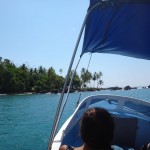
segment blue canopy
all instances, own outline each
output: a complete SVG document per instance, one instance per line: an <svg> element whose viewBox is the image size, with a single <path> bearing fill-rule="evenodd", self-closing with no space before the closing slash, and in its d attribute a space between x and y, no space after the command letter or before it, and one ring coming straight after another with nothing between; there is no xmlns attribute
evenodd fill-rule
<svg viewBox="0 0 150 150"><path fill-rule="evenodd" d="M89 10L96 4L100 3L90 12L86 22L84 39L82 53L81 55L87 52L96 53L94 52L101 53L105 53L118 54L126 56L129 56L137 58L148 59L150 60L150 0L95 0L91 0Z"/></svg>

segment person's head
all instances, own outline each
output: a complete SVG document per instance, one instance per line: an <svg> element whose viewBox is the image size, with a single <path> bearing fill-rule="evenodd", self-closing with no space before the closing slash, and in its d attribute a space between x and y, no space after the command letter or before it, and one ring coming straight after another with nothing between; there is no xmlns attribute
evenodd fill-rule
<svg viewBox="0 0 150 150"><path fill-rule="evenodd" d="M81 137L86 145L90 148L93 149L102 149L106 150L110 149L112 138L113 140L114 126L114 121L112 117L108 111L102 108L94 108L87 110L84 114L81 121L81 128L80 126Z"/></svg>

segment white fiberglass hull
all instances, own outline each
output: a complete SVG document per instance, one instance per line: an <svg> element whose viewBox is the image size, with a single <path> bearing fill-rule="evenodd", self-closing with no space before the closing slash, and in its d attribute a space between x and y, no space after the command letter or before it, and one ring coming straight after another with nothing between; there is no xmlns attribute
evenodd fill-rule
<svg viewBox="0 0 150 150"><path fill-rule="evenodd" d="M84 112L88 109L94 107L102 107L108 110L115 118L115 133L113 143L113 145L117 145L121 147L131 147L135 149L140 149L143 144L150 142L150 102L147 102L140 100L132 98L123 97L119 96L105 95L94 95L96 96L91 96L84 99L77 108L71 117L67 119L67 120L63 125L55 137L54 142L53 140L52 150L54 150L59 149L60 145L65 144L75 146L81 146L83 143L81 139L79 130L80 124L80 120Z"/></svg>

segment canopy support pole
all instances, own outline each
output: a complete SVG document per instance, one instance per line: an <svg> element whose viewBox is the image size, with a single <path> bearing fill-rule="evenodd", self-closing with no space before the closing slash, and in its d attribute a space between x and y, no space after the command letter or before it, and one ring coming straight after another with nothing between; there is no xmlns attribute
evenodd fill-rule
<svg viewBox="0 0 150 150"><path fill-rule="evenodd" d="M70 74L72 67L75 57L80 41L84 28L86 19L86 16L84 21L79 35L78 38L73 54L71 60L68 70L67 74L63 88L60 99L58 105L54 121L51 134L50 137L49 143L48 146L48 150L51 150L52 146L52 142L53 142L56 131L58 124L60 117L59 119L61 106L63 99L64 95L67 84Z"/></svg>
<svg viewBox="0 0 150 150"><path fill-rule="evenodd" d="M67 74L63 88L60 98L57 109L56 114L55 116L53 125L49 141L48 146L48 150L51 150L52 148L52 144L54 139L54 135L55 136L58 125L60 118L61 114L60 112L63 99L66 87L67 87L67 83L69 79L70 74L73 64L76 54L81 38L85 25L87 18L89 14L96 6L100 5L101 2L95 5L88 11L86 15L80 31L75 47L70 63Z"/></svg>
<svg viewBox="0 0 150 150"><path fill-rule="evenodd" d="M81 56L74 71L73 72L70 83L69 84L68 90L66 96L65 100L64 101L64 105L63 103L62 108L60 112L60 118L58 119L60 119L66 104L69 96L70 91L74 77L78 66L81 59Z"/></svg>

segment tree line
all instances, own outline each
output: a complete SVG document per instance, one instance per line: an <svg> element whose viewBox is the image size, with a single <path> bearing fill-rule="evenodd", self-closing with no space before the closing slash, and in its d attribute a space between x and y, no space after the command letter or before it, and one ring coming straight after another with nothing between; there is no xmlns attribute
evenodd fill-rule
<svg viewBox="0 0 150 150"><path fill-rule="evenodd" d="M1 94L6 93L24 93L28 92L37 93L43 93L50 92L54 93L61 92L65 79L61 74L62 74L62 69L59 70L60 75L59 73L58 75L53 67L46 69L44 67L40 66L37 68L30 68L25 65L27 64L23 64L19 66L17 66L12 62L8 59L4 59L0 56L0 92ZM80 75L76 72L75 71L73 82L71 89L72 91L81 90L86 90L90 88L95 89L101 88L102 84L103 86L103 81L101 80L102 74L102 72L96 72L93 74L89 71L82 67ZM93 79L93 85L90 84ZM71 75L72 77L73 71L72 70L70 77Z"/></svg>

